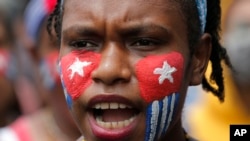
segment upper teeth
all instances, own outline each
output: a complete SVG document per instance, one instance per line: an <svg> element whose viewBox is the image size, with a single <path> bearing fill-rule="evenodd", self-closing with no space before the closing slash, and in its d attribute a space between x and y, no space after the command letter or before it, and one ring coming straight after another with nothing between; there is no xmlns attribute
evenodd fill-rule
<svg viewBox="0 0 250 141"><path fill-rule="evenodd" d="M118 108L122 109L129 108L133 108L131 106L120 103L117 103L114 102L110 103L99 103L94 105L94 108L97 109L104 109L102 110L109 109L120 109Z"/></svg>

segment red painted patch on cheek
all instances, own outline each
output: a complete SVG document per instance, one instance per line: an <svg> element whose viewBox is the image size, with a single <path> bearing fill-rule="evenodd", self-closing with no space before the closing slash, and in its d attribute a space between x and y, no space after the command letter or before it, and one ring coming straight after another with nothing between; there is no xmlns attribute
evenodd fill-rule
<svg viewBox="0 0 250 141"><path fill-rule="evenodd" d="M61 58L61 65L62 81L63 81L67 91L72 98L74 100L80 97L81 95L88 86L92 83L91 74L97 67L99 65L100 59L100 54L95 53L90 51L74 51Z"/></svg>
<svg viewBox="0 0 250 141"><path fill-rule="evenodd" d="M181 54L176 52L172 52L172 53L156 56L149 56L145 58L140 60L136 65L136 72L137 78L139 82L139 86L141 94L141 97L148 103L149 103L155 100L159 100L164 98L164 97L176 92L178 92L180 89L182 79L183 71L183 64L184 66L183 58Z"/></svg>

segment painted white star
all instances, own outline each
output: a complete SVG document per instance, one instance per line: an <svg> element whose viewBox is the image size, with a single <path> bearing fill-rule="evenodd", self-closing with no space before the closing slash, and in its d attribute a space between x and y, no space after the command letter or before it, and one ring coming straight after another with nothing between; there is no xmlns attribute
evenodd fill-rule
<svg viewBox="0 0 250 141"><path fill-rule="evenodd" d="M164 61L162 68L156 68L153 73L156 74L160 74L159 79L159 84L163 84L164 80L167 79L172 83L174 82L174 80L172 76L173 73L177 71L178 70L174 67L171 67L168 63L167 61Z"/></svg>
<svg viewBox="0 0 250 141"><path fill-rule="evenodd" d="M91 62L83 61L83 62L78 59L80 58L76 58L75 62L67 69L70 70L71 70L70 79L72 79L74 77L75 73L76 73L83 77L84 75L84 67L88 66L92 63Z"/></svg>

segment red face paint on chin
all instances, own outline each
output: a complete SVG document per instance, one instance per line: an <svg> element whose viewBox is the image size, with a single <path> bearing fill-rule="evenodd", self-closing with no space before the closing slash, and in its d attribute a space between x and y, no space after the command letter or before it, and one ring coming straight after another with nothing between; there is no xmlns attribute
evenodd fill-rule
<svg viewBox="0 0 250 141"><path fill-rule="evenodd" d="M80 97L81 95L85 90L91 83L92 82L91 78L91 74L94 69L96 69L99 64L100 60L100 54L95 53L90 51L72 51L72 52L65 56L61 58L61 66L62 80L65 86L67 91L72 98L74 100Z"/></svg>
<svg viewBox="0 0 250 141"><path fill-rule="evenodd" d="M172 52L172 53L156 56L149 56L140 60L136 65L136 73L142 98L148 103L153 102L151 101L163 99L164 97L176 92L179 92L181 84L183 72L183 64L184 66L183 58L181 54L177 52Z"/></svg>

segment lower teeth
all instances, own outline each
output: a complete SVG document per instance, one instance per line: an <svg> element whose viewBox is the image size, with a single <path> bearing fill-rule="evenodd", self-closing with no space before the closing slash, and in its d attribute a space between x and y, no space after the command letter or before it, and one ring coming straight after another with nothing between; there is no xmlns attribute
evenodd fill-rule
<svg viewBox="0 0 250 141"><path fill-rule="evenodd" d="M97 116L96 118L97 124L101 127L109 129L119 129L127 126L133 122L135 118L136 117L131 117L130 119L122 121L114 122L105 122L103 121L101 116Z"/></svg>

